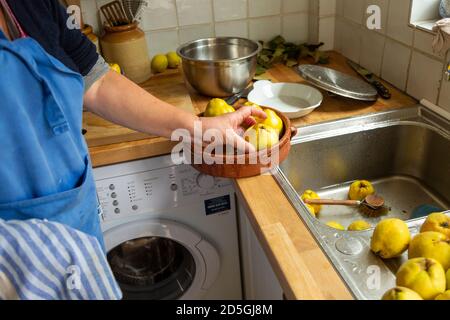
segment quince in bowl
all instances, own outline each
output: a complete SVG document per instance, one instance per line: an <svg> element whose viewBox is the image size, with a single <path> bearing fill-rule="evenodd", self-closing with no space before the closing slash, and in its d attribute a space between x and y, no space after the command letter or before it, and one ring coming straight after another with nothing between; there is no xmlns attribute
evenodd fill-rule
<svg viewBox="0 0 450 320"><path fill-rule="evenodd" d="M246 130L244 138L256 148L255 152L239 153L235 150L231 153L223 146L218 153L216 148L204 145L199 148L192 144L191 151L191 161L193 167L197 170L211 176L237 179L251 177L260 175L272 170L286 159L291 148L291 140L297 133L297 129L291 126L290 120L280 112L270 108L263 108L268 116L266 120L256 119L257 123ZM205 113L199 116L218 116L236 111L233 107L229 105L222 99L212 99L208 105ZM261 107L252 105L254 107Z"/></svg>

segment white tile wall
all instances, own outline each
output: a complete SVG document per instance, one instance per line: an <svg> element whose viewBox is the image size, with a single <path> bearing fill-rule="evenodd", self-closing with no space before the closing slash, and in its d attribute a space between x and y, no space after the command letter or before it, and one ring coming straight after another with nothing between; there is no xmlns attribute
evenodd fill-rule
<svg viewBox="0 0 450 320"><path fill-rule="evenodd" d="M212 22L212 4L210 0L176 0L176 5L177 5L179 25L182 26L190 25L207 23ZM168 0L161 0L166 1Z"/></svg>
<svg viewBox="0 0 450 320"><path fill-rule="evenodd" d="M378 33L369 31L364 29L362 38L361 49L360 64L364 67L373 72L378 76L381 74L381 69L383 60L383 56L385 45L386 38Z"/></svg>
<svg viewBox="0 0 450 320"><path fill-rule="evenodd" d="M358 0L359 1L351 0L344 0L343 4L344 16L346 18L356 23L361 24L363 19L363 15L364 1Z"/></svg>
<svg viewBox="0 0 450 320"><path fill-rule="evenodd" d="M232 20L243 19L247 18L247 8L248 10L247 0L213 0L214 13L214 17L216 22Z"/></svg>
<svg viewBox="0 0 450 320"><path fill-rule="evenodd" d="M281 0L248 0L249 6L249 16L252 17L258 17L274 15L280 14L281 10Z"/></svg>
<svg viewBox="0 0 450 320"><path fill-rule="evenodd" d="M165 53L174 50L178 45L179 41L178 32L173 30L162 30L158 31L146 33L146 37L150 56L153 56L162 52ZM158 44L157 46L154 44Z"/></svg>
<svg viewBox="0 0 450 320"><path fill-rule="evenodd" d="M248 32L248 24L246 20L239 20L237 21L232 21L220 22L215 24L215 35L220 37L221 36L231 36L247 38L249 37Z"/></svg>
<svg viewBox="0 0 450 320"><path fill-rule="evenodd" d="M318 0L149 0L149 6L144 12L140 27L145 31L151 56L157 54L175 50L181 44L194 39L217 36L237 36L266 41L277 35L282 34L290 41L299 42L307 42L309 33L309 21L310 1L320 1ZM82 0L82 9L86 23L93 25L96 32L101 34L101 18L98 10L100 6L113 0ZM328 3L328 7L333 11L335 0L320 0ZM331 23L328 23L327 29L332 30Z"/></svg>
<svg viewBox="0 0 450 320"><path fill-rule="evenodd" d="M251 19L249 22L249 38L256 41L261 40L266 40L274 38L276 36L281 34L281 18L278 16L274 16L270 17L266 17L258 19Z"/></svg>
<svg viewBox="0 0 450 320"><path fill-rule="evenodd" d="M424 98L435 104L437 103L441 79L443 71L443 67L442 63L427 56L417 51L413 52L409 74L407 92L414 97Z"/></svg>
<svg viewBox="0 0 450 320"><path fill-rule="evenodd" d="M382 77L389 82L401 90L405 90L408 72L408 67L410 62L411 52L411 48L404 45L391 39L387 39L387 40L384 52L384 59L382 69Z"/></svg>
<svg viewBox="0 0 450 320"><path fill-rule="evenodd" d="M308 41L308 13L298 13L294 14L286 15L283 19L283 37L285 37L287 41L290 41L296 43L302 43Z"/></svg>
<svg viewBox="0 0 450 320"><path fill-rule="evenodd" d="M179 30L179 33L180 43L184 43L198 39L202 38L206 38L213 37L214 35L214 30L212 24L206 24L202 25L195 25L183 27Z"/></svg>
<svg viewBox="0 0 450 320"><path fill-rule="evenodd" d="M319 37L319 41L324 42L324 46L320 49L323 50L331 50L334 48L335 18L334 16L329 16L331 17L321 18L320 20Z"/></svg>
<svg viewBox="0 0 450 320"><path fill-rule="evenodd" d="M341 40L342 42L342 53L347 57L352 60L356 62L360 62L361 43L361 39L362 29L360 25L353 22L342 25L342 36Z"/></svg>
<svg viewBox="0 0 450 320"><path fill-rule="evenodd" d="M336 19L334 37L335 44L334 48L348 57L354 60L392 84L419 100L425 98L450 111L450 83L443 78L444 68L450 60L450 54L446 57L442 57L433 53L431 45L434 35L416 28L409 23L411 0L336 0ZM368 30L365 23L367 7L372 4L380 6L382 14L381 18L382 30ZM413 0L416 4L427 8L436 7L436 0ZM433 14L428 11L421 13L429 16ZM420 10L414 13L419 20Z"/></svg>
<svg viewBox="0 0 450 320"><path fill-rule="evenodd" d="M319 10L319 15L322 16L334 16L336 11L336 0L321 0Z"/></svg>
<svg viewBox="0 0 450 320"><path fill-rule="evenodd" d="M176 9L175 8L175 0L153 0L149 2L149 7L144 10L142 22L140 27L145 31L148 31L175 27L178 25Z"/></svg>
<svg viewBox="0 0 450 320"><path fill-rule="evenodd" d="M388 17L387 30L387 35L392 38L401 42L407 45L412 45L413 38L413 34L414 30L409 26L410 6L410 0L396 0L390 2Z"/></svg>
<svg viewBox="0 0 450 320"><path fill-rule="evenodd" d="M309 18L309 42L315 43L316 42L323 42L324 46L320 49L325 50L332 50L335 45L334 37L336 26L336 21L335 19L337 7L337 0L311 0L309 4L310 17Z"/></svg>
<svg viewBox="0 0 450 320"><path fill-rule="evenodd" d="M309 11L309 0L283 0L282 7L283 5L283 13L303 12L305 12Z"/></svg>

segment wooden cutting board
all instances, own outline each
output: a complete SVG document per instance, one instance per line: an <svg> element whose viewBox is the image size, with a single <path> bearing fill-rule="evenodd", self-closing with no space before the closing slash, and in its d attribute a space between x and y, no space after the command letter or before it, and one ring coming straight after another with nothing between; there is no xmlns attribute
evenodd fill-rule
<svg viewBox="0 0 450 320"><path fill-rule="evenodd" d="M144 89L158 98L179 108L195 114L200 113L194 107L184 80L182 73L178 70L169 70L164 73L152 76L150 79L141 85ZM89 147L92 147L139 140L146 139L152 136L146 134L134 131L112 123L101 118L89 112L84 112L83 119L83 127L87 132L85 137Z"/></svg>

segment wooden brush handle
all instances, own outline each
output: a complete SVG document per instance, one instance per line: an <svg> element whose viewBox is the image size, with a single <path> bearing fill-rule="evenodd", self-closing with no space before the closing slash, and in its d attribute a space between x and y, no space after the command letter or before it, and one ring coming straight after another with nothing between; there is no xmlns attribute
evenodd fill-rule
<svg viewBox="0 0 450 320"><path fill-rule="evenodd" d="M322 199L307 199L303 201L307 204L320 205L334 205L353 206L358 206L360 205L360 201L354 200L342 200Z"/></svg>

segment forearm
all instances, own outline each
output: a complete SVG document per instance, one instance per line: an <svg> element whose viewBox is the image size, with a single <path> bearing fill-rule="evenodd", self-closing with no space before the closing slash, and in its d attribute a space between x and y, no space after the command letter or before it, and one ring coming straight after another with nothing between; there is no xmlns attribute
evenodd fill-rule
<svg viewBox="0 0 450 320"><path fill-rule="evenodd" d="M112 122L138 131L169 138L174 130L181 128L188 129L192 134L194 123L198 117L158 99L147 92L143 89L126 78L112 71L110 71L90 88L85 95L84 100L85 107L90 111Z"/></svg>

